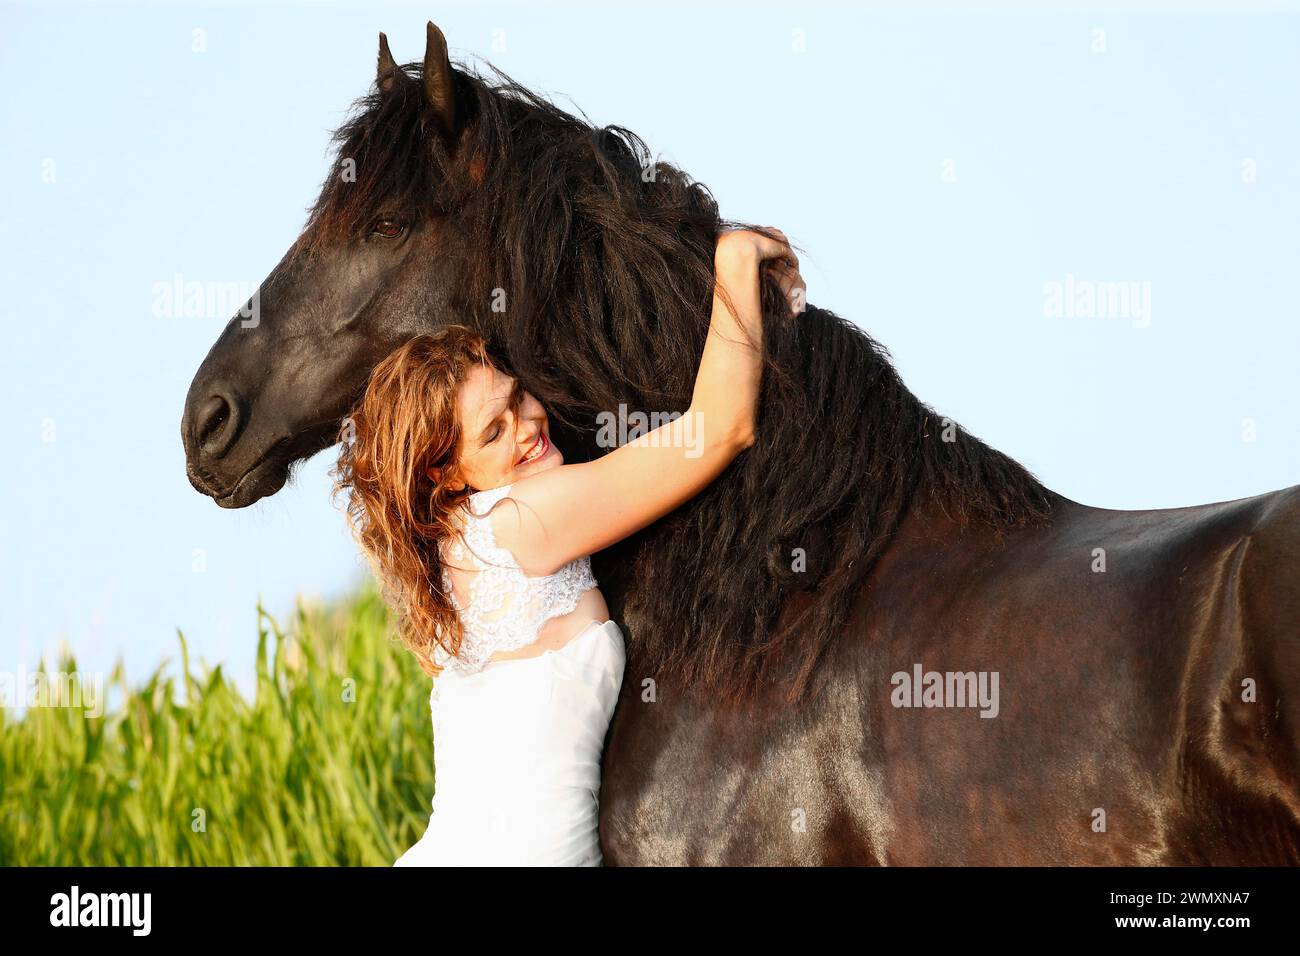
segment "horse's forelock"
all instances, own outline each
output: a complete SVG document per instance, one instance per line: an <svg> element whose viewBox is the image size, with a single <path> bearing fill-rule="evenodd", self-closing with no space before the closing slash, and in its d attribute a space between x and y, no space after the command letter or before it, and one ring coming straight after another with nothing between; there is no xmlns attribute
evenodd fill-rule
<svg viewBox="0 0 1300 956"><path fill-rule="evenodd" d="M355 103L346 122L333 134L334 160L310 214L305 236L310 246L359 234L376 220L387 216L417 219L436 211L441 197L440 179L446 175L446 144L442 142L420 82L418 63L400 67L405 82L396 83L390 91L376 87Z"/></svg>

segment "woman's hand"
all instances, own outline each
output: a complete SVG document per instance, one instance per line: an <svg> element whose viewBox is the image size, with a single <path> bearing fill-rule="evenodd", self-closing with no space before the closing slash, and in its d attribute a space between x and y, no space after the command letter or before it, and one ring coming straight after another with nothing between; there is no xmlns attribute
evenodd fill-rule
<svg viewBox="0 0 1300 956"><path fill-rule="evenodd" d="M760 264L776 278L783 295L790 304L793 315L798 315L806 309L806 284L799 272L799 261L783 232L773 227L764 227L780 239L774 239L754 230L738 229L725 232L718 238L715 248L715 271L721 277L734 271L743 272Z"/></svg>

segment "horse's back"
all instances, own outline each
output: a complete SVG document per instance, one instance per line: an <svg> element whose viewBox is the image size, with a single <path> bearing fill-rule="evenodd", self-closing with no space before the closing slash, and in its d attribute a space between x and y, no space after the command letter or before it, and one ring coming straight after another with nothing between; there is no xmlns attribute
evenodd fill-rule
<svg viewBox="0 0 1300 956"><path fill-rule="evenodd" d="M1300 486L1236 501L1156 511L1111 511L1058 499L1051 524L991 534L975 525L960 527L933 502L914 509L864 587L836 651L823 662L818 694L794 711L765 700L746 715L723 715L682 688L661 687L660 703L646 705L637 689L625 688L605 765L601 831L610 862L710 863L1072 864L1276 863L1300 860L1300 813L1296 813L1295 704L1300 657L1298 585ZM972 674L994 693L979 706L928 706L897 695L919 673Z"/></svg>

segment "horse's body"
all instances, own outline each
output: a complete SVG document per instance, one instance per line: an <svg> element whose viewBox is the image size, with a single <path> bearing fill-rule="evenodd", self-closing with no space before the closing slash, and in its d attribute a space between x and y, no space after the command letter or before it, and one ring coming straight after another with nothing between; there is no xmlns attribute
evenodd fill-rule
<svg viewBox="0 0 1300 956"><path fill-rule="evenodd" d="M611 610L630 638L625 684L606 749L601 800L601 841L609 863L1300 863L1300 575L1297 489L1205 507L1136 513L1089 509L1051 493L1018 464L921 405L864 331L815 306L792 324L770 286L765 291L765 367L757 443L693 501L592 561ZM685 410L706 331L718 213L707 192L617 128L596 129L515 86L506 92L450 67L441 35L431 23L424 64L397 67L382 40L376 90L340 134L340 154L304 233L261 287L254 322L235 316L194 376L181 427L191 483L225 507L243 507L279 490L295 463L330 445L378 360L411 336L457 321L478 327L548 411L557 445L571 462L601 454L595 417L623 408L655 413ZM969 673L982 706L899 707L916 668L916 703L928 702L925 671Z"/></svg>
<svg viewBox="0 0 1300 956"><path fill-rule="evenodd" d="M657 703L644 702L642 685L626 681L606 753L601 822L602 844L612 864L1270 864L1300 862L1300 817L1295 740L1300 729L1300 701L1294 693L1300 671L1300 540L1300 487L1223 504L1155 511L1109 511L1056 498L1052 526L1015 532L1000 544L961 530L936 507L914 508L872 575L812 705L794 710L771 700L725 712L673 685L656 685ZM891 706L891 674L925 671L998 671L1001 704L996 719L980 718L977 708L911 709ZM1241 699L1247 678L1262 690L1253 704ZM1096 548L1105 549L1105 571L1097 570Z"/></svg>

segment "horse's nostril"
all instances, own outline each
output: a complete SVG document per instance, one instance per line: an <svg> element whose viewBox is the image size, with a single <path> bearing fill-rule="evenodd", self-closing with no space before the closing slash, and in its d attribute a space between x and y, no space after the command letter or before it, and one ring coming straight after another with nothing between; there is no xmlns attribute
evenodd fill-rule
<svg viewBox="0 0 1300 956"><path fill-rule="evenodd" d="M219 457L228 449L234 438L237 430L235 403L225 394L215 394L204 403L198 414L195 427L195 439L204 453L213 457Z"/></svg>

